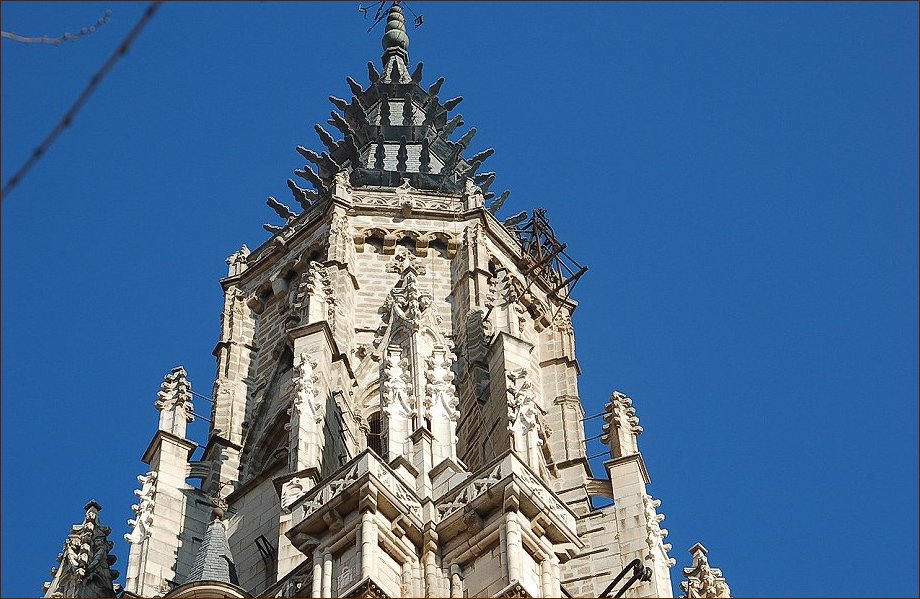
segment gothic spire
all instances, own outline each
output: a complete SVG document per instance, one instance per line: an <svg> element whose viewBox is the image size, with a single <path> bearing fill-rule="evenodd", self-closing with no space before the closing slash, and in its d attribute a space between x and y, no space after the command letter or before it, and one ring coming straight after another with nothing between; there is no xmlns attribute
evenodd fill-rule
<svg viewBox="0 0 920 599"><path fill-rule="evenodd" d="M59 565L52 569L52 581L44 584L44 597L116 597L121 590L120 585L113 584L120 574L111 567L116 561L116 557L109 554L114 544L107 539L111 529L99 522L99 511L103 508L93 499L84 508L86 513L82 524L73 526L70 534L65 541L62 553L58 555Z"/></svg>
<svg viewBox="0 0 920 599"><path fill-rule="evenodd" d="M198 550L187 582L210 581L229 583L235 585L239 583L235 565L228 543L225 526L222 520L227 503L221 499L216 499L210 522L201 545Z"/></svg>
<svg viewBox="0 0 920 599"><path fill-rule="evenodd" d="M683 568L683 574L687 581L680 582L680 587L686 593L685 597L690 599L703 598L731 598L730 590L722 573L721 569L711 567L707 557L708 551L701 543L697 543L689 550L693 559L691 568Z"/></svg>
<svg viewBox="0 0 920 599"><path fill-rule="evenodd" d="M492 154L492 149L481 150L471 158L464 158L463 153L469 150L476 129L471 129L454 141L451 137L463 123L462 115L453 113L462 100L460 95L442 102L438 97L444 78L422 87L423 68L421 62L410 72L408 61L409 38L400 0L393 0L386 14L386 25L382 40L382 72L368 62L369 87L365 88L350 77L346 78L352 95L350 102L331 95L329 100L337 110L327 122L344 136L339 141L320 126L314 128L326 151L321 154L298 145L298 152L310 163L294 172L314 189L303 189L289 183L294 199L306 211L329 196L333 189L336 176L344 170L351 186L399 187L406 178L413 188L437 193L464 194L468 178L478 187L477 171ZM301 215L271 197L268 203L286 224L265 226L271 233L280 233ZM482 191L487 208L495 215L507 197L507 192L497 199L487 186Z"/></svg>

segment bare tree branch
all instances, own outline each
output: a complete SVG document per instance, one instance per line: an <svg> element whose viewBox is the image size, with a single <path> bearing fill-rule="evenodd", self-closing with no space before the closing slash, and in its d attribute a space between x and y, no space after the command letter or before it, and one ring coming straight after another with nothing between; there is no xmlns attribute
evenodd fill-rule
<svg viewBox="0 0 920 599"><path fill-rule="evenodd" d="M108 22L112 12L108 10L92 25L81 29L78 34L65 33L57 37L49 37L45 36L39 37L26 37L13 33L4 31L0 32L2 38L28 44L38 43L58 46L65 42L74 42L81 38L94 32Z"/></svg>
<svg viewBox="0 0 920 599"><path fill-rule="evenodd" d="M99 70L94 74L89 83L68 111L20 168L7 182L0 192L0 200L5 199L13 188L17 186L22 179L29 171L46 153L58 136L67 128L71 126L77 113L88 100L100 83L122 57L126 55L132 43L140 34L158 10L164 0L153 0L147 7L141 18Z"/></svg>

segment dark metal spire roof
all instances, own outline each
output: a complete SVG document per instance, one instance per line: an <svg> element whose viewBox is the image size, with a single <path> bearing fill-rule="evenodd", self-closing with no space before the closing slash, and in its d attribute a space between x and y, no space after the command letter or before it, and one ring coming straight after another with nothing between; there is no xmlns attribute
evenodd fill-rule
<svg viewBox="0 0 920 599"><path fill-rule="evenodd" d="M190 574L186 582L205 581L216 581L234 584L239 584L237 573L229 547L223 522L218 517L214 517L208 527L201 545L198 551Z"/></svg>
<svg viewBox="0 0 920 599"><path fill-rule="evenodd" d="M328 194L336 174L343 169L348 172L351 185L397 187L406 179L417 189L447 193L462 193L469 177L481 188L488 203L495 197L488 189L494 180L494 173L476 174L484 161L495 151L490 148L468 158L462 155L469 148L477 129L471 129L454 142L450 137L464 123L461 114L449 114L462 102L462 96L443 101L437 96L445 79L440 78L426 88L421 87L423 66L420 62L410 73L408 66L409 39L402 10L398 2L392 2L386 17L387 23L383 38L382 73L369 61L368 74L370 85L366 89L350 77L345 78L353 95L350 100L329 96L336 109L327 122L343 137L339 140L320 125L314 127L326 151L318 152L298 146L297 151L310 163L294 172L312 188L303 189L293 180L287 180L295 200L306 210ZM283 219L290 220L295 214L273 197L268 202ZM490 205L495 213L507 196L507 191Z"/></svg>

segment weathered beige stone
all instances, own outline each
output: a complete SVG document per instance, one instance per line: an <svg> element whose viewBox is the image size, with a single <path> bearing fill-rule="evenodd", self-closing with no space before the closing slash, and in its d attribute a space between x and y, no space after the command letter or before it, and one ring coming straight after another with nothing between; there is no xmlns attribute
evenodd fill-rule
<svg viewBox="0 0 920 599"><path fill-rule="evenodd" d="M188 462L195 445L183 437L192 411L185 372L172 372L158 401L160 429L145 457L152 471L142 482L128 573L128 592L151 596L185 581L214 506L226 502L226 529L241 589L255 596L483 596L595 596L636 559L643 575L626 597L669 597L671 560L659 502L648 494L649 479L637 440L641 430L632 400L616 391L605 411L604 439L611 458L597 477L589 467L572 314L577 307L561 277L536 241L496 218L489 206L489 177L474 179L468 162L452 191L415 188L410 181L424 181L420 145L401 157L385 153L415 140L362 146L332 168L326 157L300 149L316 166L299 172L317 191L291 188L305 210L272 230L272 238L252 251L245 246L229 258L224 298L208 447L199 461ZM406 120L420 127L428 116L446 127L446 109L435 99L423 109L415 97L397 101L395 87L378 90L363 108L333 98L349 127ZM413 86L402 47L388 46L381 82ZM705 550L695 552L690 596L724 596L703 576ZM401 161L408 161L388 185L359 184L358 163L391 174ZM432 157L427 175L453 168L443 156ZM595 509L597 499L613 500L613 505Z"/></svg>

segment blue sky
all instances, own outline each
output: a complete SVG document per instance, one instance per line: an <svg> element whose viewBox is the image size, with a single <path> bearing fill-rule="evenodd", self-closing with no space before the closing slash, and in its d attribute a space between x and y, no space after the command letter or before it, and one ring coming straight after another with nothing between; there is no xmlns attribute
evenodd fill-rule
<svg viewBox="0 0 920 599"><path fill-rule="evenodd" d="M495 146L496 189L513 189L505 213L543 206L570 254L591 268L574 291L580 305L575 320L581 396L588 413L597 413L614 388L633 397L645 432L639 441L673 546L675 589L694 542L702 541L738 596L916 596L918 589L918 7L916 3L430 3L411 3L426 23L411 33L411 61L425 61L426 82L446 76L442 98L463 95L463 119L478 130L473 151ZM124 573L127 524L142 453L156 429L155 393L170 367L183 364L196 390L208 394L215 372L211 351L218 338L224 259L244 242L255 248L267 237L260 224L276 221L264 198L289 198L284 181L302 162L294 146L320 147L311 126L329 117L328 95L347 96L346 74L366 83L366 61L379 61L381 30L367 33L356 3L182 3L165 5L57 143L2 205L2 595L35 595L87 499L99 500ZM26 35L72 33L112 9L111 21L93 35L57 48L2 41L2 178L4 182L52 127L143 12L144 3L2 3L2 29ZM191 433L204 442L207 423L198 421ZM599 433L600 420L588 421L588 436Z"/></svg>

